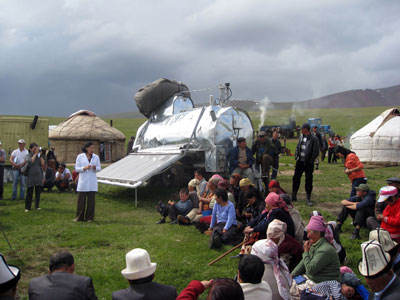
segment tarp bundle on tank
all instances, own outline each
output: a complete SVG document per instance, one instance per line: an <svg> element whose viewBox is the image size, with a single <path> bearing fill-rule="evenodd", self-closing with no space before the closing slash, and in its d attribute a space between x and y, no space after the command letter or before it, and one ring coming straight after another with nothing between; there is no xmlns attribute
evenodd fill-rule
<svg viewBox="0 0 400 300"><path fill-rule="evenodd" d="M190 94L189 89L184 83L173 80L170 80L165 78L161 78L151 83L146 85L140 89L138 91L135 95L136 104L140 112L148 118L150 117L151 113L171 97L177 94L182 94L186 97L190 98Z"/></svg>

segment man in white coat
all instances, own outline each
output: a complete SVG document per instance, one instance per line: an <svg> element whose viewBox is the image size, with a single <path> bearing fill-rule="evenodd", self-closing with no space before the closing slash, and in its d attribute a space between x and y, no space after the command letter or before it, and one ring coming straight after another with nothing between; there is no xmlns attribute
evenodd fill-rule
<svg viewBox="0 0 400 300"><path fill-rule="evenodd" d="M238 281L242 288L244 294L245 300L255 300L259 299L272 300L272 292L270 287L268 283L262 280L264 272L264 264L258 256L249 254L251 255L244 255L240 258L238 269Z"/></svg>
<svg viewBox="0 0 400 300"><path fill-rule="evenodd" d="M95 145L91 142L87 142L82 149L83 153L79 154L76 160L75 169L79 174L79 179L77 188L78 196L77 208L76 217L73 221L83 221L92 222L94 218L95 206L95 194L98 190L98 185L96 173L101 170L100 160L98 155L94 154Z"/></svg>

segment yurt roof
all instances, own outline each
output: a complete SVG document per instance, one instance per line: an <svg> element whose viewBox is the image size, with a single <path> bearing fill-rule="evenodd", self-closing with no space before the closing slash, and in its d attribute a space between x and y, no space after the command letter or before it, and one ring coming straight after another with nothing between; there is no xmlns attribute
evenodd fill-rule
<svg viewBox="0 0 400 300"><path fill-rule="evenodd" d="M117 129L112 127L93 112L86 110L81 110L72 114L55 128L49 132L49 139L87 140L112 141L125 139L124 134Z"/></svg>
<svg viewBox="0 0 400 300"><path fill-rule="evenodd" d="M352 139L359 136L369 136L373 137L380 128L382 127L391 120L395 118L396 122L394 123L397 123L400 118L400 114L398 109L396 108L392 108L387 110L382 113L369 123L362 128L353 134ZM397 132L395 132L397 128L393 128L393 134L397 135Z"/></svg>

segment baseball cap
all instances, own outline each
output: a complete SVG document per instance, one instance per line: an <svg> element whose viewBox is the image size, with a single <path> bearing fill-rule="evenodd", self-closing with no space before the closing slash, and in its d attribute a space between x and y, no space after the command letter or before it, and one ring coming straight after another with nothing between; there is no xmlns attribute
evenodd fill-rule
<svg viewBox="0 0 400 300"><path fill-rule="evenodd" d="M306 129L310 130L310 124L308 123L303 123L301 127L301 129Z"/></svg>
<svg viewBox="0 0 400 300"><path fill-rule="evenodd" d="M244 141L245 141L247 140L243 137L239 137L237 140L238 143L240 143Z"/></svg>
<svg viewBox="0 0 400 300"><path fill-rule="evenodd" d="M397 188L393 186L385 186L381 188L379 192L379 197L377 201L378 202L383 202L389 198L389 197L394 196L397 194Z"/></svg>
<svg viewBox="0 0 400 300"><path fill-rule="evenodd" d="M264 131L259 131L258 136L259 137L265 136L266 134L266 132Z"/></svg>
<svg viewBox="0 0 400 300"><path fill-rule="evenodd" d="M24 139L19 139L18 142L20 144L25 144L26 143Z"/></svg>

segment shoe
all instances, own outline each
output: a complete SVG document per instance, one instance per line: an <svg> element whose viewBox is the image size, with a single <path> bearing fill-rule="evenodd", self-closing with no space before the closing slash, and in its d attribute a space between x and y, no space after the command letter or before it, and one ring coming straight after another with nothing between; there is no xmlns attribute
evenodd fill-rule
<svg viewBox="0 0 400 300"><path fill-rule="evenodd" d="M176 220L171 220L173 221L169 222L169 224L174 225L174 224L178 224L178 219L174 219Z"/></svg>
<svg viewBox="0 0 400 300"><path fill-rule="evenodd" d="M180 215L178 215L179 224L189 225L190 223L190 219L184 216Z"/></svg>
<svg viewBox="0 0 400 300"><path fill-rule="evenodd" d="M76 218L71 221L76 222L78 221L78 218Z"/></svg>
<svg viewBox="0 0 400 300"><path fill-rule="evenodd" d="M222 246L222 242L220 234L218 232L214 231L209 240L209 244L208 245L210 249L217 249L221 247Z"/></svg>
<svg viewBox="0 0 400 300"><path fill-rule="evenodd" d="M313 206L313 203L311 201L311 195L307 195L307 205L309 206Z"/></svg>
<svg viewBox="0 0 400 300"><path fill-rule="evenodd" d="M295 193L293 192L291 197L291 201L294 202L298 201L297 200L297 193Z"/></svg>
<svg viewBox="0 0 400 300"><path fill-rule="evenodd" d="M359 240L360 238L359 232L360 230L356 228L355 230L354 228L354 230L351 237L349 238L352 240L357 240L355 239Z"/></svg>
<svg viewBox="0 0 400 300"><path fill-rule="evenodd" d="M93 222L93 220L87 220L87 223L89 223Z"/></svg>
<svg viewBox="0 0 400 300"><path fill-rule="evenodd" d="M164 224L166 222L165 219L166 218L164 218L160 219L157 223L156 221L156 224Z"/></svg>
<svg viewBox="0 0 400 300"><path fill-rule="evenodd" d="M39 211L42 209L39 207L37 208L35 209Z"/></svg>
<svg viewBox="0 0 400 300"><path fill-rule="evenodd" d="M27 209L25 209L25 212L29 212L29 210Z"/></svg>

